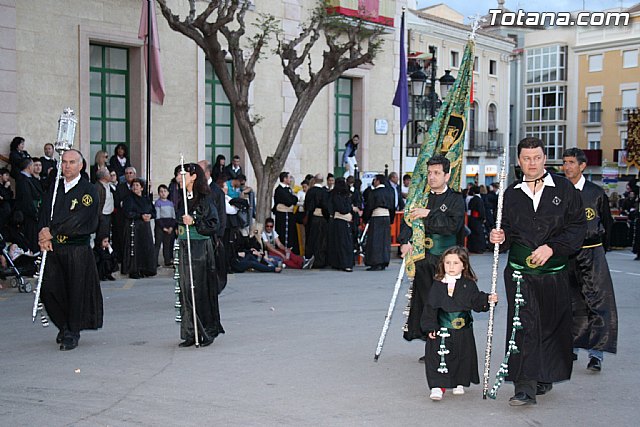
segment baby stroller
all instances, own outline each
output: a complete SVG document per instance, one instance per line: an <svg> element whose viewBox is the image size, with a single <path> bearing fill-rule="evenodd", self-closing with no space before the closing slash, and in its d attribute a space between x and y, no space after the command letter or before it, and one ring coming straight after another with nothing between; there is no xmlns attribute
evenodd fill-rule
<svg viewBox="0 0 640 427"><path fill-rule="evenodd" d="M0 247L7 262L8 267L5 269L0 269L0 279L5 280L10 277L11 277L10 283L13 288L17 287L20 293L30 293L32 290L32 283L26 279L27 277L31 278L37 273L37 256L34 255L22 254L13 259L10 254L9 247L5 241L4 236L0 233Z"/></svg>

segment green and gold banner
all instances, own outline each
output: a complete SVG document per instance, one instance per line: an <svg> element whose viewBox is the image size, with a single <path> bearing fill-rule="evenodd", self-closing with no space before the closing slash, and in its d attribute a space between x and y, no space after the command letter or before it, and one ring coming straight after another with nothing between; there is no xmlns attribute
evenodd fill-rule
<svg viewBox="0 0 640 427"><path fill-rule="evenodd" d="M407 273L412 278L415 274L415 262L424 258L425 254L425 233L424 224L422 219L411 221L408 214L412 208L426 208L429 193L427 163L436 154L445 155L451 163L451 174L448 186L456 191L460 191L460 186L465 135L468 111L470 103L470 93L472 89L472 79L475 42L470 39L467 43L460 68L453 87L449 92L430 127L423 141L413 174L406 205L404 218L408 225L412 226L413 234L412 243L413 249L412 256L406 261Z"/></svg>
<svg viewBox="0 0 640 427"><path fill-rule="evenodd" d="M640 113L637 109L635 112L628 115L627 150L627 166L629 167L633 165L640 169Z"/></svg>

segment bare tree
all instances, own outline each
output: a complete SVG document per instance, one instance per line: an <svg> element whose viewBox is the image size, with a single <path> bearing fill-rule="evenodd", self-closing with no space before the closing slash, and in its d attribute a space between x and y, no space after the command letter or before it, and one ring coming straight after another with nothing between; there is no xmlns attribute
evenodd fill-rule
<svg viewBox="0 0 640 427"><path fill-rule="evenodd" d="M266 14L256 14L254 35L246 35L246 17L250 4L248 0L209 0L198 14L195 0L189 0L190 9L184 20L174 14L165 0L158 0L163 15L172 29L194 40L203 51L214 70L233 108L235 119L257 179L257 219L262 222L269 216L272 192L278 176L282 170L303 120L315 99L323 88L336 80L347 70L366 64L373 64L373 59L381 49L383 29L359 19L348 18L328 13L325 0L319 0L306 22L301 23L299 34L293 38L285 38L280 30L280 23L274 16ZM268 45L274 38L277 45L272 49L280 59L284 73L292 84L297 100L274 153L263 157L254 128L262 117L253 113L248 102L249 89L256 77L256 65L267 53ZM321 48L321 38L324 42L321 64L317 67L312 66L312 51ZM227 56L231 59L233 73L226 66Z"/></svg>

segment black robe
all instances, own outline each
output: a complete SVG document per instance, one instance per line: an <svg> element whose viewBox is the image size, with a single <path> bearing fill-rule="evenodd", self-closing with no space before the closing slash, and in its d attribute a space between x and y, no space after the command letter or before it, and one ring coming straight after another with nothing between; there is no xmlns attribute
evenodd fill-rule
<svg viewBox="0 0 640 427"><path fill-rule="evenodd" d="M483 253L486 249L486 241L484 223L486 217L483 200L478 196L473 196L468 203L468 209L470 213L468 217L468 226L471 232L467 239L467 247L470 252L477 253Z"/></svg>
<svg viewBox="0 0 640 427"><path fill-rule="evenodd" d="M412 296L410 302L410 309L404 338L409 341L416 339L425 339L426 331L421 328L422 318L438 263L442 252L430 250L426 250L425 258L415 263L415 274L412 287ZM426 234L435 234L443 236L454 236L463 228L465 211L464 200L460 194L449 188L441 194L429 193L427 207L430 211L429 215L423 219ZM400 244L409 243L412 238L412 228L403 221L399 237Z"/></svg>
<svg viewBox="0 0 640 427"><path fill-rule="evenodd" d="M153 234L150 223L142 219L142 215L146 214L150 214L153 219L156 215L155 208L149 199L145 196L138 196L133 193L124 200L122 209L124 214L125 220L124 247L123 260L120 273L132 276L154 276L157 272L157 259L155 256L155 248L153 240Z"/></svg>
<svg viewBox="0 0 640 427"><path fill-rule="evenodd" d="M617 352L618 318L614 290L608 264L605 255L605 249L608 245L608 239L613 221L611 216L608 199L603 189L599 186L589 181L585 181L584 186L580 194L585 210L587 221L587 229L583 247L570 261L570 279L573 313L573 323L574 347L578 348L593 349L613 353Z"/></svg>
<svg viewBox="0 0 640 427"><path fill-rule="evenodd" d="M216 236L214 239L214 243L216 256L216 270L218 277L218 293L221 293L226 286L227 282L227 259L224 242L224 237L227 221L225 194L223 190L219 187L215 181L212 181L209 186L211 190L211 196L218 215L218 222Z"/></svg>
<svg viewBox="0 0 640 427"><path fill-rule="evenodd" d="M365 265L370 266L380 266L387 267L390 261L391 237L390 225L393 221L395 216L395 200L394 193L387 186L381 186L371 191L368 196L363 214L363 220L370 225L367 231L365 251ZM390 216L372 216L373 212L377 208L387 209Z"/></svg>
<svg viewBox="0 0 640 427"><path fill-rule="evenodd" d="M193 274L196 313L198 322L199 340L204 341L215 338L224 331L220 321L220 315L218 301L218 290L219 290L214 241L218 227L217 211L212 198L207 195L189 201L189 213L194 219L194 223L190 229L210 238L204 239L191 238L191 270ZM186 237L182 232L177 241L179 245L179 262L177 266L178 270L180 286L181 320L180 334L182 340L190 340L195 338L193 315L193 309L189 268L188 249ZM185 212L182 197L176 202L176 216L180 227L183 231L185 226L182 222L182 217Z"/></svg>
<svg viewBox="0 0 640 427"><path fill-rule="evenodd" d="M572 368L572 314L568 283L570 270L566 269L554 274L541 274L535 275L523 273L522 294L526 304L520 308L520 316L523 329L516 332L516 342L519 352L510 356L507 380L514 381L518 392L519 384L540 382L549 383L570 379ZM537 211L533 210L533 201L519 188L513 188L520 183L514 183L505 191L502 224L506 239L502 246L502 250L510 248L515 243L534 249L546 243L553 251L555 256L570 256L576 253L582 244L586 228L586 219L579 193L567 179L552 175L555 187L545 185ZM506 336L508 341L511 335L516 285L512 277L513 269L508 263L504 273L506 293L508 304Z"/></svg>
<svg viewBox="0 0 640 427"><path fill-rule="evenodd" d="M304 209L307 219L305 254L306 258L314 257L313 268L322 268L328 264L327 257L327 232L329 213L327 209L329 194L326 188L314 186L308 190L305 198ZM318 208L322 210L322 216L318 216L314 215L314 211Z"/></svg>
<svg viewBox="0 0 640 427"><path fill-rule="evenodd" d="M327 249L329 265L336 269L352 268L354 266L353 235L352 231L353 223L337 218L333 218L335 213L346 215L352 212L352 207L350 194L344 195L340 195L332 191L329 198L328 210L331 216L328 226Z"/></svg>
<svg viewBox="0 0 640 427"><path fill-rule="evenodd" d="M53 237L53 251L47 254L44 274L41 291L41 299L49 316L56 327L61 331L66 330L77 332L86 329L97 329L103 326L103 302L97 269L89 242L91 233L96 231L98 223L98 194L94 185L82 177L77 184L65 194L63 178L60 182L52 220L50 220L51 204L53 197L53 185L46 196L40 216L40 228L48 226Z"/></svg>
<svg viewBox="0 0 640 427"><path fill-rule="evenodd" d="M468 386L472 383L478 384L479 380L477 355L473 327L469 326L461 329L448 328L449 337L445 337L445 345L449 353L445 357L448 373L439 373L440 357L438 353L442 337L436 335L436 339L427 339L425 347L425 370L429 388L453 388L459 385ZM438 322L438 310L449 312L469 311L484 312L489 311L488 294L478 290L476 283L468 279L462 278L457 280L453 296L448 295L447 284L440 281L435 280L428 296L428 302L425 312L425 320L423 328L427 332L439 330L441 326Z"/></svg>
<svg viewBox="0 0 640 427"><path fill-rule="evenodd" d="M274 195L274 206L272 211L275 217L275 229L279 236L280 241L288 248L292 248L292 251L296 254L300 254L298 243L297 229L294 212L278 212L275 207L280 204L290 207L295 207L298 201L298 197L294 195L290 187L284 187L280 185L277 185Z"/></svg>
<svg viewBox="0 0 640 427"><path fill-rule="evenodd" d="M38 223L39 213L43 195L41 186L39 180L33 176L29 177L21 173L19 173L16 179L16 196L14 206L14 210L23 212L24 223L24 233L29 245L29 249L35 253L39 251L38 240Z"/></svg>

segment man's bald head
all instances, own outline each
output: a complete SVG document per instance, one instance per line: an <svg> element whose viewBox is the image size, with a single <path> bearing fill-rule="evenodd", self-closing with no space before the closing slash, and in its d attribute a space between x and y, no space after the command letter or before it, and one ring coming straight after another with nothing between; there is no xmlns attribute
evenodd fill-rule
<svg viewBox="0 0 640 427"><path fill-rule="evenodd" d="M313 179L316 184L320 184L324 182L324 175L320 173L319 173L315 175Z"/></svg>
<svg viewBox="0 0 640 427"><path fill-rule="evenodd" d="M207 180L210 178L211 174L211 169L212 171L211 165L209 161L205 159L206 160L201 160L197 163L204 172L205 176Z"/></svg>
<svg viewBox="0 0 640 427"><path fill-rule="evenodd" d="M83 166L83 156L78 150L72 149L63 153L62 160L62 174L67 182L72 180L79 176Z"/></svg>

